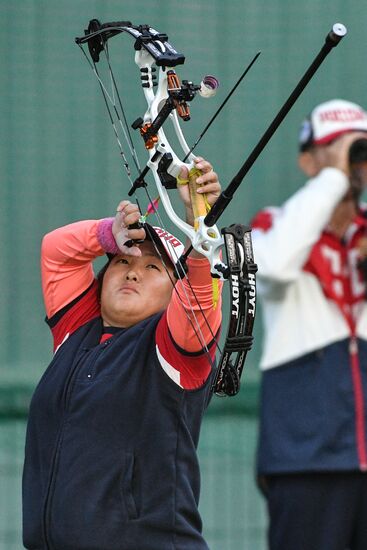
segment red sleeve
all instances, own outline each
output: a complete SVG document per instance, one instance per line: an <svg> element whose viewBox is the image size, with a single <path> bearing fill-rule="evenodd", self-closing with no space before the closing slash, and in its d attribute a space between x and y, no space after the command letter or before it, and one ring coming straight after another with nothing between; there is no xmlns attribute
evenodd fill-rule
<svg viewBox="0 0 367 550"><path fill-rule="evenodd" d="M49 319L47 318L47 322L50 327L53 337L54 344L53 348L55 353L58 348L73 332L93 318L100 316L100 305L97 296L98 285L96 279L89 288L72 302L62 309Z"/></svg>
<svg viewBox="0 0 367 550"><path fill-rule="evenodd" d="M266 210L263 210L257 213L251 222L251 227L254 229L258 229L262 230L266 232L267 231L272 227L273 221L273 214L270 208Z"/></svg>
<svg viewBox="0 0 367 550"><path fill-rule="evenodd" d="M96 220L89 220L73 223L55 230L45 236L42 243L41 259L42 286L47 317L51 317L60 310L83 293L94 281L93 267L92 263L95 258L104 254L104 250L98 241L98 228L100 221Z"/></svg>
<svg viewBox="0 0 367 550"><path fill-rule="evenodd" d="M178 385L185 389L195 389L201 387L207 379L212 369L214 363L216 347L214 340L208 345L209 351L200 350L199 352L188 352L179 347L174 341L170 332L167 321L167 314L165 313L162 317L158 325L156 333L156 352L162 368L171 379ZM219 334L215 335L219 338Z"/></svg>
<svg viewBox="0 0 367 550"><path fill-rule="evenodd" d="M186 279L177 282L169 305L157 328L156 336L157 354L163 369L177 384L186 389L192 389L200 387L206 380L211 370L215 355L216 345L221 322L221 293L222 283L217 280L219 294L217 306L213 308L213 280L210 274L208 259L188 258L188 270L189 284Z"/></svg>
<svg viewBox="0 0 367 550"><path fill-rule="evenodd" d="M178 281L175 286L170 303L167 309L167 321L173 339L178 346L187 352L199 352L212 341L219 329L221 322L221 299L222 281L211 278L209 262L206 258L192 258L187 259L188 271L188 277ZM218 286L218 301L215 307L213 300L213 283Z"/></svg>
<svg viewBox="0 0 367 550"><path fill-rule="evenodd" d="M41 258L42 285L47 317L46 319L51 329L54 340L54 351L58 348L68 336L81 326L93 318L100 315L100 308L97 293L97 282L94 276L92 261L105 253L100 243L99 229L104 220L88 220L70 224L55 230L45 236L42 243Z"/></svg>

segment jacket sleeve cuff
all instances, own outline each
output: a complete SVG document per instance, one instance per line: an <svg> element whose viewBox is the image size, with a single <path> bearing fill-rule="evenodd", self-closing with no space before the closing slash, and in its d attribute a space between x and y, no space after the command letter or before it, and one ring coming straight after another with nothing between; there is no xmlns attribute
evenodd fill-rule
<svg viewBox="0 0 367 550"><path fill-rule="evenodd" d="M120 252L112 232L112 227L114 219L113 217L109 218L106 218L99 221L97 229L97 238L101 247L102 247L105 252L112 254L117 254Z"/></svg>
<svg viewBox="0 0 367 550"><path fill-rule="evenodd" d="M209 262L207 258L193 258L189 256L187 259L188 271L188 275L190 282L193 286L203 286L212 284L212 279L210 271L210 266Z"/></svg>

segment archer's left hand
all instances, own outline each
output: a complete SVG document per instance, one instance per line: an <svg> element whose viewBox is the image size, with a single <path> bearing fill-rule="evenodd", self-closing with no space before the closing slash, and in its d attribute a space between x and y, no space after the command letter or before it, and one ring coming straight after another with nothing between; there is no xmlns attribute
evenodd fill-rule
<svg viewBox="0 0 367 550"><path fill-rule="evenodd" d="M205 194L207 202L211 206L215 203L221 192L221 187L218 179L218 175L214 172L211 164L201 157L197 157L194 162L195 164L195 168L199 169L203 174L197 178L197 182L200 186L198 189L198 194ZM179 185L178 190L181 198L185 206L188 221L190 224L193 215L189 191L187 185ZM180 180L188 180L188 168L183 167L180 174Z"/></svg>

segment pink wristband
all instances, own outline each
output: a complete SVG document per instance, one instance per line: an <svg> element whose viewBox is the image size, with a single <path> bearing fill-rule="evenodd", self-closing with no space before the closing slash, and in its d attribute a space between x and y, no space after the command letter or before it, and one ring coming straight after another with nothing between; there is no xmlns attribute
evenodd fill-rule
<svg viewBox="0 0 367 550"><path fill-rule="evenodd" d="M107 253L116 254L120 252L114 237L112 233L112 227L114 220L113 216L110 218L106 218L99 221L97 229L97 238L101 246Z"/></svg>

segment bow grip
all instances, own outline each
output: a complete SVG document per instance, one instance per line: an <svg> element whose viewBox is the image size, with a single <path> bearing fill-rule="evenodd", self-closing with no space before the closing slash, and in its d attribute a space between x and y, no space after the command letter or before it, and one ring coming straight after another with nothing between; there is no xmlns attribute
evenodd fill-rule
<svg viewBox="0 0 367 550"><path fill-rule="evenodd" d="M208 209L206 200L204 195L197 193L197 189L201 186L197 182L197 178L201 175L201 171L195 168L192 168L189 173L189 180L188 184L189 188L191 204L193 210L194 216L194 228L198 230L198 225L197 218L206 216Z"/></svg>

